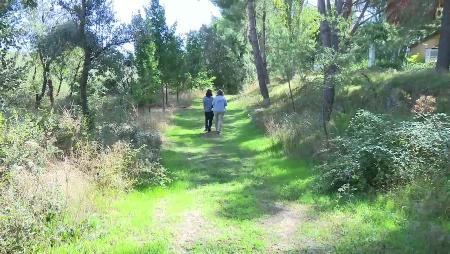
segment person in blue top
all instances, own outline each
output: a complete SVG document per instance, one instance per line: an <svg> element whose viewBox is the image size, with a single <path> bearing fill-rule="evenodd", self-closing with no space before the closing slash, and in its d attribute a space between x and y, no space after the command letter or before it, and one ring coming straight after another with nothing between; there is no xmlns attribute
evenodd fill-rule
<svg viewBox="0 0 450 254"><path fill-rule="evenodd" d="M206 93L206 95L203 99L203 104L205 116L205 131L211 132L212 123L214 118L213 105L213 101L212 90L208 89Z"/></svg>
<svg viewBox="0 0 450 254"><path fill-rule="evenodd" d="M227 105L227 101L224 96L224 94L222 90L218 90L217 95L213 100L213 111L216 117L215 124L216 130L218 134L220 134L222 130L223 120L226 110Z"/></svg>

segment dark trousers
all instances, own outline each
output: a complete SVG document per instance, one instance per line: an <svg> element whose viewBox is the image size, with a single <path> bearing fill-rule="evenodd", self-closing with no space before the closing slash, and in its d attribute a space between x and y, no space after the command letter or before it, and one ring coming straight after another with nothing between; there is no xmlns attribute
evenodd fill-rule
<svg viewBox="0 0 450 254"><path fill-rule="evenodd" d="M214 113L212 112L205 112L205 130L210 131L211 131L211 129L214 117Z"/></svg>

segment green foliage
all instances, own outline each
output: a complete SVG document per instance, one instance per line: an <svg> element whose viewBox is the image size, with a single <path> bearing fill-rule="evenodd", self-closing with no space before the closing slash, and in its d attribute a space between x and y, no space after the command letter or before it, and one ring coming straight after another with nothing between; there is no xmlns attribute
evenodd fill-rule
<svg viewBox="0 0 450 254"><path fill-rule="evenodd" d="M269 19L269 29L268 42L270 46L267 53L269 62L270 69L274 71L284 79L290 81L298 73L304 76L304 72L312 69L314 61L316 37L319 27L316 21L319 17L317 11L307 7L295 16L293 11L287 18L285 13L281 10L277 10L273 16Z"/></svg>
<svg viewBox="0 0 450 254"><path fill-rule="evenodd" d="M134 84L133 91L133 97L139 104L148 103L160 89L164 85L178 90L183 88L187 76L184 55L182 39L175 34L176 26L169 28L166 23L165 13L164 9L159 3L159 1L153 1L148 8L144 17L140 15L134 17L133 22L135 42L135 53L136 59L135 63L139 78L138 82Z"/></svg>
<svg viewBox="0 0 450 254"><path fill-rule="evenodd" d="M205 88L209 88L213 86L216 78L214 77L210 77L207 72L201 71L202 72L198 72L195 76L192 76L189 72L187 75L186 83L190 89L197 89L204 90Z"/></svg>
<svg viewBox="0 0 450 254"><path fill-rule="evenodd" d="M414 54L416 55L412 55L406 58L408 64L414 64L423 63L425 60L423 56L419 54Z"/></svg>
<svg viewBox="0 0 450 254"><path fill-rule="evenodd" d="M193 53L187 55L187 62L197 62L201 60L201 67L197 70L200 74L203 70L203 75L207 72L209 77L215 77L214 82L214 87L223 89L228 93L237 93L243 86L248 74L247 73L248 68L246 62L246 57L247 51L243 39L237 34L226 20L221 20L211 27L203 27L196 33L189 34L191 40L199 40L203 52L201 57ZM195 79L195 73L192 73Z"/></svg>
<svg viewBox="0 0 450 254"><path fill-rule="evenodd" d="M148 25L148 21L145 21L141 16L137 16L132 20L136 30L135 33L135 54L136 58L135 63L137 70L138 78L138 83L133 84L132 95L139 104L150 102L154 93L159 89L161 83L160 76L160 72L158 68L158 63L156 53L156 47L151 36Z"/></svg>
<svg viewBox="0 0 450 254"><path fill-rule="evenodd" d="M63 234L70 230L70 226L64 224L64 219L63 215L65 207L65 201L58 189L50 188L40 174L32 174L20 172L11 172L6 179L3 178L0 182L0 240L0 253L4 254L9 253L32 253L38 251L40 247L46 247L59 242Z"/></svg>
<svg viewBox="0 0 450 254"><path fill-rule="evenodd" d="M47 158L58 152L57 148L53 146L53 142L49 137L50 132L45 126L54 124L47 121L43 118L36 118L30 115L20 116L16 114L12 117L8 119L5 136L3 149L4 155L4 164L7 168L26 169L33 172L39 171L45 165Z"/></svg>
<svg viewBox="0 0 450 254"><path fill-rule="evenodd" d="M2 114L0 112L0 161L3 165L3 159L5 155L3 149L5 137L4 138L5 130L5 120Z"/></svg>
<svg viewBox="0 0 450 254"><path fill-rule="evenodd" d="M337 191L343 194L373 190L387 190L397 186L405 184L417 179L429 179L445 173L445 169L449 162L447 144L450 138L449 118L444 115L435 115L413 121L405 121L397 124L385 118L366 111L359 111L350 123L346 135L335 140L335 148L326 162L319 167L320 178L318 180L323 191Z"/></svg>

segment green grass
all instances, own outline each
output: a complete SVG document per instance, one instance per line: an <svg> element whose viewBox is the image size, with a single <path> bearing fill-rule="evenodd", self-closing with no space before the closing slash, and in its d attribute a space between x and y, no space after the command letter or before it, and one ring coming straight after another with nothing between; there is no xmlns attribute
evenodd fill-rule
<svg viewBox="0 0 450 254"><path fill-rule="evenodd" d="M206 138L202 133L203 121L201 107L197 101L191 109L178 111L166 133L167 140L162 153L163 164L171 171L175 181L169 188L141 189L119 197L99 197L100 214L92 224L94 229L81 239L53 249L49 253L179 253L185 251L191 253L296 253L308 251L320 252L364 253L389 251L398 253L425 252L425 240L413 230L407 214L394 202L392 196L384 195L377 198L356 200L350 203L339 203L332 197L315 193L313 189L314 176L311 162L289 158L252 121L245 110L237 107L232 97L230 109L225 118L224 132L221 137Z"/></svg>

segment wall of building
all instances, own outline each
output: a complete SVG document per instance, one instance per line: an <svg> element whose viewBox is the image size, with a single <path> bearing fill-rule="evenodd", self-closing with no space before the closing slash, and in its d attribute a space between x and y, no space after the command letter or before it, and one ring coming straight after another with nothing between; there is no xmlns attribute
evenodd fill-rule
<svg viewBox="0 0 450 254"><path fill-rule="evenodd" d="M422 57L425 58L425 55L426 49L431 48L438 48L439 44L440 34L437 34L433 36L424 41L423 41L416 45L410 48L410 55L414 55L418 54Z"/></svg>

